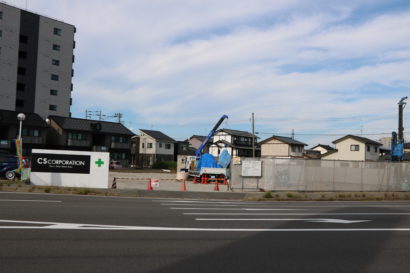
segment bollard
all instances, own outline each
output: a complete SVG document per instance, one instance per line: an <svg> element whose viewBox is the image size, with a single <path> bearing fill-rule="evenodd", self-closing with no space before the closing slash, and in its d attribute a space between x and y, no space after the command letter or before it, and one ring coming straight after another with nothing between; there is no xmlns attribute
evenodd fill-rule
<svg viewBox="0 0 410 273"><path fill-rule="evenodd" d="M219 191L219 184L217 181L215 184L214 191Z"/></svg>
<svg viewBox="0 0 410 273"><path fill-rule="evenodd" d="M185 179L183 179L181 189L181 191L185 192L186 190L186 183Z"/></svg>
<svg viewBox="0 0 410 273"><path fill-rule="evenodd" d="M112 188L113 189L117 189L117 187L116 178L114 177L112 185L111 189Z"/></svg>
<svg viewBox="0 0 410 273"><path fill-rule="evenodd" d="M150 178L148 182L148 186L147 190L151 190L152 192L153 189L151 181L151 180Z"/></svg>

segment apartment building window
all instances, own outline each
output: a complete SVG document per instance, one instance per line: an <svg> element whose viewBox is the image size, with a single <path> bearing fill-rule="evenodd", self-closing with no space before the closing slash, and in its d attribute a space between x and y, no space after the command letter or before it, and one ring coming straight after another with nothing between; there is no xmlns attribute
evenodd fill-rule
<svg viewBox="0 0 410 273"><path fill-rule="evenodd" d="M74 77L74 69L72 69L71 74L72 77Z"/></svg>
<svg viewBox="0 0 410 273"><path fill-rule="evenodd" d="M52 89L50 89L50 95L57 96L58 94L58 90Z"/></svg>
<svg viewBox="0 0 410 273"><path fill-rule="evenodd" d="M72 63L76 62L75 61L75 55L72 55Z"/></svg>
<svg viewBox="0 0 410 273"><path fill-rule="evenodd" d="M69 132L68 135L68 139L73 140L87 140L87 135L83 133L79 133Z"/></svg>
<svg viewBox="0 0 410 273"><path fill-rule="evenodd" d="M359 145L351 145L350 148L351 151L359 151Z"/></svg>
<svg viewBox="0 0 410 273"><path fill-rule="evenodd" d="M55 74L51 74L51 80L58 81L59 81L59 76Z"/></svg>
<svg viewBox="0 0 410 273"><path fill-rule="evenodd" d="M162 148L162 143L159 143L159 148Z"/></svg>
<svg viewBox="0 0 410 273"><path fill-rule="evenodd" d="M74 99L70 98L70 107L72 104L73 100Z"/></svg>
<svg viewBox="0 0 410 273"><path fill-rule="evenodd" d="M17 83L17 89L16 87L17 91L25 91L25 84L21 83Z"/></svg>
<svg viewBox="0 0 410 273"><path fill-rule="evenodd" d="M18 67L18 74L21 75L25 75L26 73L26 68L22 67Z"/></svg>
<svg viewBox="0 0 410 273"><path fill-rule="evenodd" d="M52 65L57 66L61 65L60 64L60 61L56 59L52 59Z"/></svg>
<svg viewBox="0 0 410 273"><path fill-rule="evenodd" d="M57 105L49 105L49 110L53 111L57 111Z"/></svg>
<svg viewBox="0 0 410 273"><path fill-rule="evenodd" d="M127 141L126 137L120 136L112 136L111 139L112 142L115 143L127 143ZM142 144L144 144L143 142Z"/></svg>
<svg viewBox="0 0 410 273"><path fill-rule="evenodd" d="M367 145L367 152L370 152L370 145Z"/></svg>
<svg viewBox="0 0 410 273"><path fill-rule="evenodd" d="M16 103L15 106L19 108L23 108L24 106L24 100L20 99L16 99Z"/></svg>
<svg viewBox="0 0 410 273"><path fill-rule="evenodd" d="M27 59L27 52L25 51L19 51L19 56L18 54L19 59Z"/></svg>
<svg viewBox="0 0 410 273"><path fill-rule="evenodd" d="M145 143L142 143L142 148L145 148Z"/></svg>
<svg viewBox="0 0 410 273"><path fill-rule="evenodd" d="M0 30L0 37L2 37L2 30Z"/></svg>
<svg viewBox="0 0 410 273"><path fill-rule="evenodd" d="M60 51L61 47L61 46L57 44L53 44L53 50L58 51Z"/></svg>
<svg viewBox="0 0 410 273"><path fill-rule="evenodd" d="M149 149L153 147L153 144L151 143L147 143L147 148Z"/></svg>
<svg viewBox="0 0 410 273"><path fill-rule="evenodd" d="M40 137L40 130L38 129L33 129L23 128L22 131L22 136L29 137Z"/></svg>
<svg viewBox="0 0 410 273"><path fill-rule="evenodd" d="M73 41L73 49L77 48L76 47L76 43L77 42Z"/></svg>
<svg viewBox="0 0 410 273"><path fill-rule="evenodd" d="M28 37L25 35L20 35L19 40L20 43L27 44L28 40Z"/></svg>
<svg viewBox="0 0 410 273"><path fill-rule="evenodd" d="M374 146L374 152L377 153L378 151L378 147L376 146Z"/></svg>
<svg viewBox="0 0 410 273"><path fill-rule="evenodd" d="M0 19L3 19L3 11L0 11Z"/></svg>
<svg viewBox="0 0 410 273"><path fill-rule="evenodd" d="M171 144L165 144L165 149L171 149Z"/></svg>
<svg viewBox="0 0 410 273"><path fill-rule="evenodd" d="M56 35L61 36L61 34L62 30L59 28L54 28L53 32L55 36Z"/></svg>
<svg viewBox="0 0 410 273"><path fill-rule="evenodd" d="M111 159L116 160L125 160L126 158L126 154L124 153L111 153L110 156Z"/></svg>

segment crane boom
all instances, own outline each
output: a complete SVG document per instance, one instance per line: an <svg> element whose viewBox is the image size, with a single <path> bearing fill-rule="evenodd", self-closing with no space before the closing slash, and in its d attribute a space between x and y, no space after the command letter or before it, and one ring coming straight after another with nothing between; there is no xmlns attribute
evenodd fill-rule
<svg viewBox="0 0 410 273"><path fill-rule="evenodd" d="M202 151L207 143L212 138L216 131L225 119L229 118L228 117L227 115L223 115L216 124L205 139L200 146L196 151L196 158L198 159L201 155Z"/></svg>

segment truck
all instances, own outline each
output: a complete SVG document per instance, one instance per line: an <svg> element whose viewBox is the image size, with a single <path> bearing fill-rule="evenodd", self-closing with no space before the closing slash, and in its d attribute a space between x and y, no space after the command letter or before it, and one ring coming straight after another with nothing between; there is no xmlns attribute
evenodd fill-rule
<svg viewBox="0 0 410 273"><path fill-rule="evenodd" d="M189 176L194 177L195 181L203 183L208 183L211 181L215 181L220 182L225 180L229 176L227 168L230 162L230 157L229 153L225 150L222 152L218 162L214 159L212 155L208 154L203 154L203 150L209 141L214 135L216 131L225 119L229 118L227 115L223 115L215 125L201 144L196 151L195 155L195 159L191 158L191 161L187 163L189 167Z"/></svg>

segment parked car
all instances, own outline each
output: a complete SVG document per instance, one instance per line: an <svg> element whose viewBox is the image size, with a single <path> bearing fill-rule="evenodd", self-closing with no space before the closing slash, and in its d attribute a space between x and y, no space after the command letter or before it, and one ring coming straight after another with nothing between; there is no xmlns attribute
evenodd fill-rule
<svg viewBox="0 0 410 273"><path fill-rule="evenodd" d="M122 164L118 161L110 161L109 168L110 169L119 169L123 168Z"/></svg>
<svg viewBox="0 0 410 273"><path fill-rule="evenodd" d="M14 155L6 154L0 154L0 177L5 177L10 180L13 180L16 176L17 174L13 171L17 169L18 169L19 165L18 157Z"/></svg>

